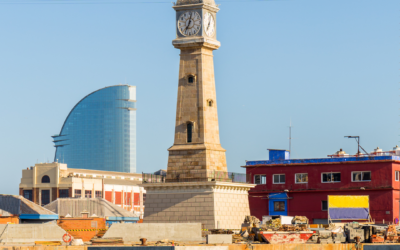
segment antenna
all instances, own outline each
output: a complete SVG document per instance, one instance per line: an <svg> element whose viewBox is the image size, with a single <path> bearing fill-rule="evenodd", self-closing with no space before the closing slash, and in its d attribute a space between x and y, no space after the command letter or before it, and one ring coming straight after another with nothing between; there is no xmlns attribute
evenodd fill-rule
<svg viewBox="0 0 400 250"><path fill-rule="evenodd" d="M360 144L360 136L343 136L346 138L353 138L357 141L358 147L357 155L359 158L360 154L360 147L365 153L365 154L369 155L369 154Z"/></svg>
<svg viewBox="0 0 400 250"><path fill-rule="evenodd" d="M289 153L290 151L289 156L289 160L291 157L291 141L292 139L291 134L291 130L292 126L291 123L291 119L290 119L289 134Z"/></svg>

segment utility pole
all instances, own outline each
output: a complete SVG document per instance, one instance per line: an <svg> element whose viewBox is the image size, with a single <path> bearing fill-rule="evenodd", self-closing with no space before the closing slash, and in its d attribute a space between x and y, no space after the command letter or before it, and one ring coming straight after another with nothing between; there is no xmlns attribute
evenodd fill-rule
<svg viewBox="0 0 400 250"><path fill-rule="evenodd" d="M291 138L292 140L291 136L291 132L292 124L291 126L291 121L290 119L289 134L289 159L291 159Z"/></svg>

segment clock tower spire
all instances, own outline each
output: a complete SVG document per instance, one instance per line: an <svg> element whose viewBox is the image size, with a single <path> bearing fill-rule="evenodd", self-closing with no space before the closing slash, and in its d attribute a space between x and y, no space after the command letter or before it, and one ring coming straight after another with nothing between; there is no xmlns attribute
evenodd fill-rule
<svg viewBox="0 0 400 250"><path fill-rule="evenodd" d="M213 0L178 0L174 7L176 14L176 38L172 43L175 48L180 49L180 61L175 132L174 145L168 149L169 153L167 176L167 182L173 182L179 179L183 181L210 181L216 178L216 172L220 178L224 178L227 170L225 151L220 144L216 96L213 57L213 50L220 48L220 42L216 40L216 14L219 9Z"/></svg>

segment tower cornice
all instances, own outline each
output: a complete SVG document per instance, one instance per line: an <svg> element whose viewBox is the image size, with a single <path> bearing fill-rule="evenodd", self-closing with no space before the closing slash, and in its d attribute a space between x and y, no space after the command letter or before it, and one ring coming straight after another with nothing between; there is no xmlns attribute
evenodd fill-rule
<svg viewBox="0 0 400 250"><path fill-rule="evenodd" d="M214 39L210 39L205 37L188 37L184 38L178 38L173 40L172 43L174 47L178 49L191 48L197 48L204 47L209 48L214 50L218 49L221 45L222 44L218 41Z"/></svg>
<svg viewBox="0 0 400 250"><path fill-rule="evenodd" d="M205 9L214 12L218 12L220 9L216 6L212 6L207 4L201 3L200 4L196 4L180 5L176 5L172 7L177 11L193 9Z"/></svg>

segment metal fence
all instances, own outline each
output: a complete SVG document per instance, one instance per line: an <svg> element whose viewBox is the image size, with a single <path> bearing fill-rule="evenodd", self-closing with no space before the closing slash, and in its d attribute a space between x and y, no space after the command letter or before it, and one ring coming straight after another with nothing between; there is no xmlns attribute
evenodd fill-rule
<svg viewBox="0 0 400 250"><path fill-rule="evenodd" d="M175 171L168 171L166 176L156 175L152 174L142 173L142 179L143 183L153 183L176 182L192 182L215 181L227 182L244 183L250 183L250 176L242 173L227 172L223 171L207 170L179 170Z"/></svg>

